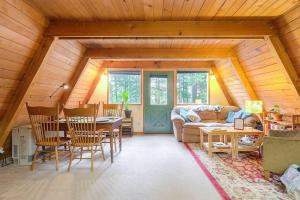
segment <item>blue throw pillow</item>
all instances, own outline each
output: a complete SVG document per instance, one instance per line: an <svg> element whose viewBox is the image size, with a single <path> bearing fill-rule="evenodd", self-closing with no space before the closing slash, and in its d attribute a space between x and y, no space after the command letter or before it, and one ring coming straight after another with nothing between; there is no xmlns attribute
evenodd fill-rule
<svg viewBox="0 0 300 200"><path fill-rule="evenodd" d="M184 122L190 122L190 120L188 118L188 110L184 109L180 109L180 116L184 118L183 119L186 121Z"/></svg>
<svg viewBox="0 0 300 200"><path fill-rule="evenodd" d="M243 111L241 118L244 119L248 118L248 117L252 116L252 114L247 112Z"/></svg>
<svg viewBox="0 0 300 200"><path fill-rule="evenodd" d="M243 113L243 111L241 110L237 112L228 112L228 115L226 121L228 123L234 123L234 119L237 118L241 118Z"/></svg>
<svg viewBox="0 0 300 200"><path fill-rule="evenodd" d="M228 112L228 115L226 121L228 123L233 123L234 122L234 118L235 112Z"/></svg>

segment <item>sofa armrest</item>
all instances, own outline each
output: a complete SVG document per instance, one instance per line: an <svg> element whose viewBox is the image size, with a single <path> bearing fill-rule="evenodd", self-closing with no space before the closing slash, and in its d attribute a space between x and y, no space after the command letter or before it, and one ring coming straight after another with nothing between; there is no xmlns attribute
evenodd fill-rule
<svg viewBox="0 0 300 200"><path fill-rule="evenodd" d="M248 117L244 120L245 124L245 126L250 127L251 127L255 128L257 124L259 121L258 117L253 115L249 117Z"/></svg>
<svg viewBox="0 0 300 200"><path fill-rule="evenodd" d="M176 137L178 141L182 141L182 132L183 126L185 122L185 120L178 114L177 114L175 110L172 110L171 115L171 119L173 123L173 130L174 134Z"/></svg>
<svg viewBox="0 0 300 200"><path fill-rule="evenodd" d="M300 165L300 138L278 137L272 137L268 136L263 139L263 166L264 170L281 174L292 164L296 164Z"/></svg>

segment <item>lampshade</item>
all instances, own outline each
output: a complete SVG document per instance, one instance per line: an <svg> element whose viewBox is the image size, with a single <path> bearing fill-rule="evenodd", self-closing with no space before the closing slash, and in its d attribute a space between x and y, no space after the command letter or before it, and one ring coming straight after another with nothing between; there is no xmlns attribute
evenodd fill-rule
<svg viewBox="0 0 300 200"><path fill-rule="evenodd" d="M263 102L258 100L247 100L245 103L245 111L251 113L258 113L256 114L262 113L263 109Z"/></svg>

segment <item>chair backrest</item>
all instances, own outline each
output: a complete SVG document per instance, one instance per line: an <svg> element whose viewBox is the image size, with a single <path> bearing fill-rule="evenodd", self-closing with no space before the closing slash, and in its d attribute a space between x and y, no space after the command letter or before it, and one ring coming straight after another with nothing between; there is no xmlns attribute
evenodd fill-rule
<svg viewBox="0 0 300 200"><path fill-rule="evenodd" d="M67 121L68 126L70 135L72 140L72 143L82 143L82 144L91 142L90 138L93 138L93 142L95 142L98 136L98 133L96 133L96 119L99 106L98 104L93 104L86 107L80 108L76 108L70 109L64 108L64 114Z"/></svg>
<svg viewBox="0 0 300 200"><path fill-rule="evenodd" d="M79 108L94 108L95 104L84 104L80 103L80 100L79 103ZM96 112L96 116L98 116L98 114L100 106L100 101L97 105L96 103L96 110L97 108Z"/></svg>
<svg viewBox="0 0 300 200"><path fill-rule="evenodd" d="M113 117L120 117L122 116L123 104L124 103L120 104L105 104L103 101L103 116L108 117L112 116Z"/></svg>
<svg viewBox="0 0 300 200"><path fill-rule="evenodd" d="M29 106L27 102L26 105L30 120L32 126L32 130L34 134L36 141L37 144L46 144L51 145L51 144L59 142L59 105L56 106L58 107L40 107L42 106L35 107Z"/></svg>

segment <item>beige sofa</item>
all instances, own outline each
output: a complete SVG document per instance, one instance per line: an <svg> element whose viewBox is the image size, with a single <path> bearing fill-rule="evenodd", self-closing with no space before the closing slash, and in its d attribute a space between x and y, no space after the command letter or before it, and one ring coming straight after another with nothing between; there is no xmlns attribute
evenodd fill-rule
<svg viewBox="0 0 300 200"><path fill-rule="evenodd" d="M209 110L199 111L197 106L175 106L171 113L171 118L173 125L173 130L174 134L178 141L187 142L200 142L200 136L199 127L229 127L233 126L233 123L226 123L226 119L229 112L232 111L236 112L240 110L240 108L233 106L223 106L220 112L210 111ZM181 108L190 109L194 110L200 117L202 121L195 123L191 122L187 122L181 117L179 113ZM253 115L245 119L245 126L249 126L254 127L259 120L257 116Z"/></svg>

